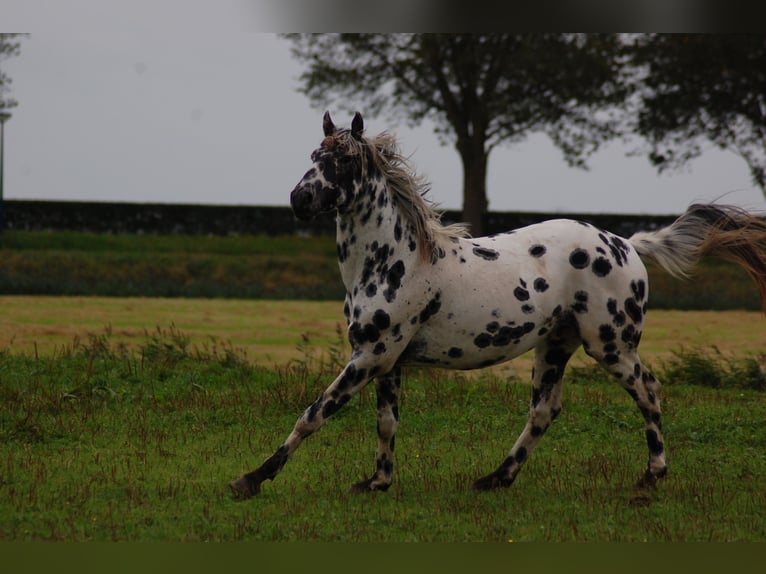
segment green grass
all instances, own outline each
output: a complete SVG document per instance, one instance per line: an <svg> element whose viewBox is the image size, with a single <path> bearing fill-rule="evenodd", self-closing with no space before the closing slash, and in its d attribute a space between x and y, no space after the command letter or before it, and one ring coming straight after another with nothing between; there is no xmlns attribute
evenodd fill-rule
<svg viewBox="0 0 766 574"><path fill-rule="evenodd" d="M198 297L341 300L344 292L337 266L335 241L333 237L252 236L216 237L173 235L112 235L61 231L51 232L7 231L0 234L0 294L97 295L105 296ZM650 267L651 306L655 309L759 309L757 291L744 271L730 263L706 259L690 281L680 281Z"/></svg>
<svg viewBox="0 0 766 574"><path fill-rule="evenodd" d="M227 482L259 464L283 441L301 410L330 382L341 359L335 354L312 355L270 370L246 362L234 347L218 341L200 348L179 330L157 330L132 350L112 340L108 333L73 344L51 357L0 353L0 540L391 541L689 541L766 540L766 451L766 395L755 385L722 383L718 388L689 384L667 384L662 398L670 473L653 494L649 507L630 504L647 456L640 415L627 394L598 370L574 368L565 384L564 409L511 488L485 494L470 491L471 480L497 467L523 426L530 393L528 384L487 375L469 380L457 373L415 370L405 376L394 486L386 493L351 495L348 486L373 470L375 441L375 399L368 388L302 446L275 481L265 484L261 496L241 503L230 498ZM713 369L728 371L737 362L710 355ZM697 361L674 367L694 381ZM665 379L662 366L654 368Z"/></svg>

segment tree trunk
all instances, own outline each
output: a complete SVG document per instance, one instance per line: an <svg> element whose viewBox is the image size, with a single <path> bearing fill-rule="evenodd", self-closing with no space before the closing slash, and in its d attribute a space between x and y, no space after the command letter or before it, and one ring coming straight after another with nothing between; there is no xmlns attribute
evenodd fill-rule
<svg viewBox="0 0 766 574"><path fill-rule="evenodd" d="M485 216L487 212L488 204L486 189L487 161L487 155L482 149L479 153L460 153L463 165L463 219L470 227L471 235L476 237L485 234Z"/></svg>

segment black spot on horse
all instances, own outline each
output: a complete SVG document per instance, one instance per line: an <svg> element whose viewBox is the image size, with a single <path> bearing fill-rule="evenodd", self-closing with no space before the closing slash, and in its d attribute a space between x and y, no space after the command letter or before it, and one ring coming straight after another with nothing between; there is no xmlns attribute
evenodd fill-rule
<svg viewBox="0 0 766 574"><path fill-rule="evenodd" d="M311 405L308 410L307 419L310 423L314 421L321 405L322 400L322 396L318 397Z"/></svg>
<svg viewBox="0 0 766 574"><path fill-rule="evenodd" d="M501 335L505 335L507 330L507 334L508 338L516 343L518 343L521 338L522 337L532 331L535 327L535 323L531 322L525 322L523 325L510 328L506 328L502 329L500 333L496 338L497 338ZM506 344L504 341L502 344Z"/></svg>
<svg viewBox="0 0 766 574"><path fill-rule="evenodd" d="M369 207L365 213L364 213L360 219L360 222L363 226L367 224L372 216L373 211L373 207L369 205Z"/></svg>
<svg viewBox="0 0 766 574"><path fill-rule="evenodd" d="M391 322L389 314L385 311L381 309L377 309L373 315L373 324L381 331L386 329L390 326Z"/></svg>
<svg viewBox="0 0 766 574"><path fill-rule="evenodd" d="M368 284L365 290L365 294L370 298L375 296L377 292L377 286L375 283L371 283L369 284Z"/></svg>
<svg viewBox="0 0 766 574"><path fill-rule="evenodd" d="M441 307L441 302L440 300L441 294L439 291L428 303L424 309L420 312L419 319L422 324L438 312Z"/></svg>
<svg viewBox="0 0 766 574"><path fill-rule="evenodd" d="M330 417L339 410L342 405L334 400L328 400L325 404L322 410L322 416L326 419Z"/></svg>
<svg viewBox="0 0 766 574"><path fill-rule="evenodd" d="M401 279L403 278L405 271L405 267L402 260L397 260L389 269L386 274L386 281L388 286L384 293L385 298L388 302L392 302L396 296L396 292L401 285Z"/></svg>
<svg viewBox="0 0 766 574"><path fill-rule="evenodd" d="M557 382L559 378L559 368L550 368L545 371L541 377L541 382L546 385L551 385Z"/></svg>
<svg viewBox="0 0 766 574"><path fill-rule="evenodd" d="M587 307L588 297L588 293L584 291L577 291L574 296L575 298L575 302L572 308L575 312L580 313L584 313L588 311L588 305Z"/></svg>
<svg viewBox="0 0 766 574"><path fill-rule="evenodd" d="M600 277L604 277L610 273L612 269L612 265L609 260L604 257L599 257L595 259L592 265L592 270L594 274Z"/></svg>
<svg viewBox="0 0 766 574"><path fill-rule="evenodd" d="M530 247L529 252L530 255L537 258L542 257L546 252L546 246L539 244L537 244Z"/></svg>
<svg viewBox="0 0 766 574"><path fill-rule="evenodd" d="M354 348L365 344L369 342L376 342L380 337L380 330L373 324L369 324L362 326L359 322L353 321L349 327L348 333L349 341Z"/></svg>
<svg viewBox="0 0 766 574"><path fill-rule="evenodd" d="M487 333L482 333L474 339L474 343L477 347L482 348L488 347L492 342L492 336Z"/></svg>
<svg viewBox="0 0 766 574"><path fill-rule="evenodd" d="M451 347L448 352L448 356L455 359L463 356L463 350L459 348L455 347Z"/></svg>
<svg viewBox="0 0 766 574"><path fill-rule="evenodd" d="M502 327L492 338L491 344L497 347L504 346L510 344L513 339L522 336L518 334L520 327L506 327Z"/></svg>
<svg viewBox="0 0 766 574"><path fill-rule="evenodd" d="M515 297L520 301L526 301L530 298L529 292L525 289L521 287L516 287L513 292Z"/></svg>
<svg viewBox="0 0 766 574"><path fill-rule="evenodd" d="M348 255L348 246L347 242L343 241L342 243L337 243L337 249L338 259L341 264L347 259Z"/></svg>
<svg viewBox="0 0 766 574"><path fill-rule="evenodd" d="M376 342L380 337L380 330L373 324L368 324L364 326L364 335L366 340L370 342Z"/></svg>
<svg viewBox="0 0 766 574"><path fill-rule="evenodd" d="M362 285L368 283L373 274L375 265L374 259L370 257L366 257L363 266L361 279L360 281Z"/></svg>
<svg viewBox="0 0 766 574"><path fill-rule="evenodd" d="M548 364L553 366L562 367L566 364L570 357L570 353L569 353L560 347L552 347L546 352L545 356L545 360Z"/></svg>
<svg viewBox="0 0 766 574"><path fill-rule="evenodd" d="M645 383L656 382L656 379L650 372L646 371L642 373L641 377L643 382Z"/></svg>
<svg viewBox="0 0 766 574"><path fill-rule="evenodd" d="M649 449L652 454L657 455L661 454L664 450L664 444L660 441L656 432L652 429L648 429L646 432L646 436Z"/></svg>
<svg viewBox="0 0 766 574"><path fill-rule="evenodd" d="M569 261L572 266L577 269L583 269L588 266L590 261L590 257L588 253L584 250L580 248L573 250L569 257Z"/></svg>
<svg viewBox="0 0 766 574"><path fill-rule="evenodd" d="M611 241L609 245L610 249L615 260L620 267L627 262L629 250L628 245L619 237L611 235Z"/></svg>
<svg viewBox="0 0 766 574"><path fill-rule="evenodd" d="M478 256L486 260L491 261L495 260L499 257L499 253L496 251L491 249L480 247L473 247L473 253Z"/></svg>
<svg viewBox="0 0 766 574"><path fill-rule="evenodd" d="M636 323L641 322L643 317L643 313L642 309L636 302L633 298L627 298L624 304L626 312L631 319Z"/></svg>
<svg viewBox="0 0 766 574"><path fill-rule="evenodd" d="M549 285L545 278L539 277L534 280L533 285L534 290L541 293L546 291L549 287Z"/></svg>
<svg viewBox="0 0 766 574"><path fill-rule="evenodd" d="M375 262L379 264L386 261L391 253L391 249L389 245L385 244L379 247L375 247L378 242L374 242L373 247L375 250L374 258Z"/></svg>
<svg viewBox="0 0 766 574"><path fill-rule="evenodd" d="M643 279L639 279L638 281L631 281L630 285L635 299L639 302L643 300L646 294L646 285Z"/></svg>
<svg viewBox="0 0 766 574"><path fill-rule="evenodd" d="M611 325L607 324L602 324L599 328L599 337L602 342L607 343L616 340L616 333L614 329Z"/></svg>
<svg viewBox="0 0 766 574"><path fill-rule="evenodd" d="M622 330L621 335L621 340L626 343L629 343L633 341L636 334L636 330L634 324L630 324Z"/></svg>

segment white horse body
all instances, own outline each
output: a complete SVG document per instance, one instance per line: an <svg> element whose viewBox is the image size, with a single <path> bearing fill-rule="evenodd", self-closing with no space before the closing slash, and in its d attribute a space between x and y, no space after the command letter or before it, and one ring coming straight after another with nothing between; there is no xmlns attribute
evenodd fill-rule
<svg viewBox="0 0 766 574"><path fill-rule="evenodd" d="M407 302L419 296L420 307L432 297L428 289L441 291L441 309L415 332L401 360L402 365L428 365L459 369L475 369L507 361L536 347L550 332L557 318L571 313L575 318L588 309L588 320L577 322L583 339L598 338L598 326L613 322L604 292L621 303L632 296L631 281L647 281L646 268L631 245L627 251L622 273L612 272L602 277L595 275L590 266L580 269L574 268L568 260L572 252L581 248L594 253L606 247L600 237L605 233L582 222L560 219L528 226L509 233L488 237L462 239L442 245L447 254L427 271L427 289L421 287ZM476 248L497 252L497 258L490 261L473 253ZM534 246L557 246L537 258L529 253ZM394 313L399 309L394 302Z"/></svg>

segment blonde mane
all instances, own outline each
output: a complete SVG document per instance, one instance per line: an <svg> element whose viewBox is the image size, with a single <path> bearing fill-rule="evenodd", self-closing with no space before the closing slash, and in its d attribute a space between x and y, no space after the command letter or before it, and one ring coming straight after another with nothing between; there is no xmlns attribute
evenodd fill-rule
<svg viewBox="0 0 766 574"><path fill-rule="evenodd" d="M347 155L358 155L361 159L362 178L367 177L369 167L367 163L370 158L374 167L386 181L391 200L395 202L404 218L410 225L417 239L421 252L425 258L433 260L438 257L439 245L442 239L469 236L468 228L464 223L445 225L441 222L441 214L432 202L426 198L430 185L425 178L416 174L408 159L401 154L395 136L387 132L383 132L372 138L363 137L359 138L354 137L349 130L339 130L336 134L327 137L323 143L329 147L337 146Z"/></svg>

